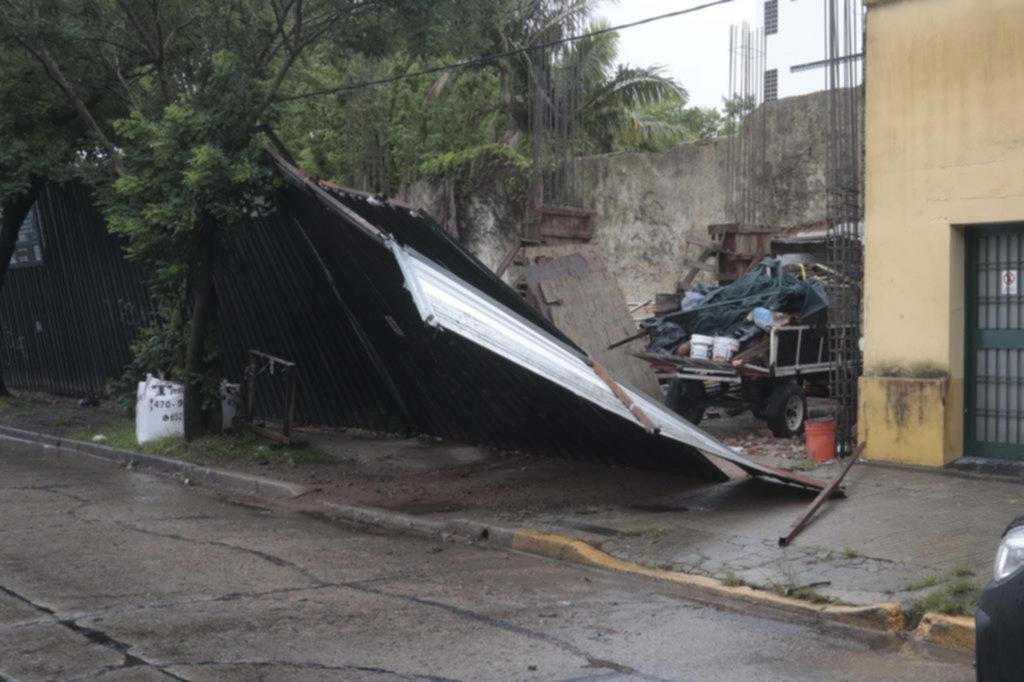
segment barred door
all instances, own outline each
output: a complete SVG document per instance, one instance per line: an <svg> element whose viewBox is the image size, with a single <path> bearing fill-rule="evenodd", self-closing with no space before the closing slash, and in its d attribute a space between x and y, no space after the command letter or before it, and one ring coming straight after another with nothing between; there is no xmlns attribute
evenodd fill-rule
<svg viewBox="0 0 1024 682"><path fill-rule="evenodd" d="M1024 288L1019 281L1024 272L1024 224L971 230L968 234L966 309L967 317L965 390L966 394L965 455L1009 459L1024 459Z"/></svg>

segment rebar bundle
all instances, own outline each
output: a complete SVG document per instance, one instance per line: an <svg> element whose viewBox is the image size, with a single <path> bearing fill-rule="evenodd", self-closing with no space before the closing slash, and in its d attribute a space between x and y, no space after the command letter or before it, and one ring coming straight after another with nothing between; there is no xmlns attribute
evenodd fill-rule
<svg viewBox="0 0 1024 682"><path fill-rule="evenodd" d="M830 284L829 343L831 361L830 386L835 418L837 455L846 456L853 452L856 436L858 381L861 372L862 287L864 270L863 241L863 63L863 7L860 0L825 0L826 85L828 92L827 123L828 131L827 202L828 225L827 254L829 268L835 273Z"/></svg>
<svg viewBox="0 0 1024 682"><path fill-rule="evenodd" d="M579 175L576 171L576 160L580 149L582 82L580 75L580 53L571 42L554 46L534 48L531 52L531 68L529 106L529 125L533 166L540 175L542 191L538 199L542 206L580 207L582 200L582 190Z"/></svg>
<svg viewBox="0 0 1024 682"><path fill-rule="evenodd" d="M763 29L752 29L746 24L730 27L729 90L726 102L727 132L731 135L726 152L726 211L729 222L753 224L764 221L767 188L762 170L765 164L767 114L760 105L764 103L765 37Z"/></svg>

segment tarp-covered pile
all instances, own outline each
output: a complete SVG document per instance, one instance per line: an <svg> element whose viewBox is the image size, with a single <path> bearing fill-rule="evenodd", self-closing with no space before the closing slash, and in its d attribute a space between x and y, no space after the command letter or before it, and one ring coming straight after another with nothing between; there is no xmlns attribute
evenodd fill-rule
<svg viewBox="0 0 1024 682"><path fill-rule="evenodd" d="M767 256L752 270L727 286L717 287L697 283L682 298L680 310L645 320L641 325L651 336L647 351L654 353L679 353L681 348L689 350L684 344L694 335L733 338L744 346L761 337L767 328L797 320L806 325L824 321L822 314L828 307L828 297L822 282L813 278L802 278L788 272L779 260Z"/></svg>

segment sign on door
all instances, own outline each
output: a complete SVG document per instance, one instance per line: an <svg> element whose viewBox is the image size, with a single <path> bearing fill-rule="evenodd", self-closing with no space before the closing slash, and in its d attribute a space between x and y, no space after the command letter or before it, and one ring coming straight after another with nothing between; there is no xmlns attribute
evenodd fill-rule
<svg viewBox="0 0 1024 682"><path fill-rule="evenodd" d="M1018 270L1004 270L1001 272L1000 283L1000 291L1001 295L1018 295Z"/></svg>

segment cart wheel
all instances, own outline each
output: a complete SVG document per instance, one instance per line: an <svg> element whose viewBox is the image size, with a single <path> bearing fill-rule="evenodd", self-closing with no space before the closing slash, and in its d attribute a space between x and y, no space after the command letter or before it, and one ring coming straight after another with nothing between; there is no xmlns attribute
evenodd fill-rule
<svg viewBox="0 0 1024 682"><path fill-rule="evenodd" d="M665 398L665 405L688 421L695 425L699 424L703 417L705 409L705 400L706 394L704 382L694 380L674 379L669 385Z"/></svg>
<svg viewBox="0 0 1024 682"><path fill-rule="evenodd" d="M774 436L787 438L803 433L807 412L805 391L798 385L793 383L778 384L772 391L769 397L766 408L767 423Z"/></svg>

